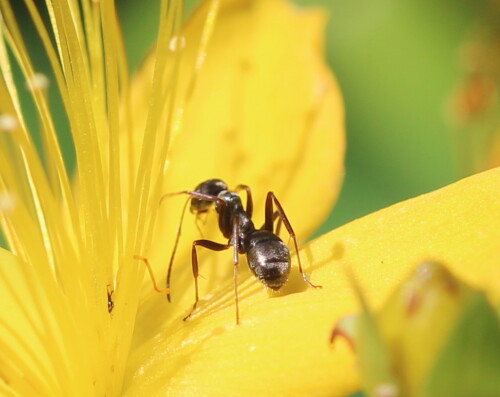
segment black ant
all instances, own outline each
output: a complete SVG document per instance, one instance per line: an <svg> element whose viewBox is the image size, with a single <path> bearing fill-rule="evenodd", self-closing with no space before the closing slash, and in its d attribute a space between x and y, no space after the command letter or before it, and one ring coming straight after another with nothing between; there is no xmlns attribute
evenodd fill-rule
<svg viewBox="0 0 500 397"><path fill-rule="evenodd" d="M110 290L110 286L108 283L107 288L107 301L108 313L111 313L114 307L114 303L112 299L112 296L114 292L114 290Z"/></svg>
<svg viewBox="0 0 500 397"><path fill-rule="evenodd" d="M166 288L162 292L167 294L167 298L170 302L170 282L172 266L180 235L182 222L187 204L190 200L190 211L196 215L206 212L214 205L218 216L219 231L228 239L228 244L223 244L209 240L203 239L192 241L192 268L195 284L195 301L191 310L182 320L187 320L195 310L199 300L198 289L198 261L196 247L200 246L215 251L221 251L234 247L233 261L236 316L236 323L239 323L237 280L238 254L246 254L249 267L255 276L265 285L274 290L280 289L287 281L291 266L290 253L288 247L278 236L280 223L274 233L274 222L279 216L279 221L284 224L294 244L297 256L299 270L305 282L310 286L315 288L322 287L312 284L303 271L298 250L296 236L288 219L281 205L273 192L268 192L265 205L265 223L260 229L256 229L252 221L253 204L251 190L247 185L238 185L234 191L229 191L226 183L219 179L210 179L200 184L192 191L183 191L165 195L161 199L174 195L185 194L189 196L182 211L181 219L167 273ZM245 210L238 192L244 189L247 197ZM146 258L134 256L146 264L152 277L150 266ZM276 212L272 209L276 206Z"/></svg>

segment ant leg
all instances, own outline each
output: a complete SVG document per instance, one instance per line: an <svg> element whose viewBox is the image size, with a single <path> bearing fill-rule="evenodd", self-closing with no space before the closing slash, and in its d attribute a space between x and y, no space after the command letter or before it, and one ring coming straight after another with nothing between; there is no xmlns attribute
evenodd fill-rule
<svg viewBox="0 0 500 397"><path fill-rule="evenodd" d="M187 206L188 202L192 199L196 199L208 201L215 202L222 207L225 207L225 202L217 197L210 195L193 191L178 191L180 192L168 193L162 196L160 200L160 205L164 199L173 196L185 194L189 196L184 205L181 216L175 242L174 243L172 254L170 258L167 272L166 283L166 288L170 290L170 282L173 263L175 255L178 245L181 233L183 220ZM168 302L171 302L170 292L166 294Z"/></svg>
<svg viewBox="0 0 500 397"><path fill-rule="evenodd" d="M228 244L222 244L209 240L195 240L192 244L192 268L195 284L195 301L191 310L188 315L183 318L185 322L192 314L196 308L197 304L199 300L198 285L198 261L197 257L196 246L201 246L209 249L215 251L219 251L226 250L232 246Z"/></svg>
<svg viewBox="0 0 500 397"><path fill-rule="evenodd" d="M134 259L142 261L145 265L146 266L150 276L153 285L153 289L157 292L161 294L167 294L171 293L169 288L161 289L157 287L156 281L151 267L147 258L136 255L134 255Z"/></svg>
<svg viewBox="0 0 500 397"><path fill-rule="evenodd" d="M234 248L233 255L233 264L234 286L235 301L236 317L236 324L239 325L239 309L238 296L237 283L238 267L238 263L239 231L239 223L235 217L233 221L232 240L232 244Z"/></svg>
<svg viewBox="0 0 500 397"><path fill-rule="evenodd" d="M298 262L299 270L305 282L310 286L314 288L321 288L321 286L312 284L312 283L304 272L302 268L298 247L296 236L290 223L281 205L277 199L273 192L268 192L266 199L265 210L265 225L266 229L272 232L273 228L273 202L276 206L279 217L285 226L290 236L293 240L296 252Z"/></svg>
<svg viewBox="0 0 500 397"><path fill-rule="evenodd" d="M201 238L205 237L202 229L201 226L206 224L206 217L204 218L201 217L204 216L205 216L207 212L208 211L200 211L195 214L195 225L199 233Z"/></svg>
<svg viewBox="0 0 500 397"><path fill-rule="evenodd" d="M280 217L279 219L279 212L277 211L275 211L272 216L272 224L273 226L271 230L268 230L279 236L281 229L282 221ZM274 226L274 222L277 219L278 217L278 222L276 229L276 232L273 231ZM262 225L261 229L267 230L266 228L266 224Z"/></svg>
<svg viewBox="0 0 500 397"><path fill-rule="evenodd" d="M170 290L170 282L173 263L176 252L180 238L182 227L183 220L187 206L189 202L190 198L188 198L185 203L183 207L179 224L174 245L171 256L169 262L167 273L166 282L166 288ZM168 302L171 302L170 292L166 294L166 295Z"/></svg>
<svg viewBox="0 0 500 397"><path fill-rule="evenodd" d="M246 185L240 184L235 189L235 191L244 190L245 190L247 197L246 206L246 210L244 211L248 214L249 218L251 218L253 213L253 201L250 187Z"/></svg>
<svg viewBox="0 0 500 397"><path fill-rule="evenodd" d="M276 230L275 234L279 236L281 230L282 222L283 224L281 217L279 217L278 220L277 227L276 225ZM277 213L276 211L275 214ZM278 214L279 216L279 213Z"/></svg>

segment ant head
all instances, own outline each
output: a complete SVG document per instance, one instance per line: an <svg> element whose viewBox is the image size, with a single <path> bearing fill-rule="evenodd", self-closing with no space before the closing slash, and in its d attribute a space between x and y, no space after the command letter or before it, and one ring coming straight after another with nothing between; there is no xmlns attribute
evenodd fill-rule
<svg viewBox="0 0 500 397"><path fill-rule="evenodd" d="M219 179L211 179L206 181L199 184L193 191L217 197L219 193L228 189L227 184L223 181ZM204 200L195 198L191 199L190 211L193 213L200 213L208 211L212 207L214 203L213 201Z"/></svg>
<svg viewBox="0 0 500 397"><path fill-rule="evenodd" d="M279 237L270 232L264 230L260 230L250 234L249 244L249 248L247 252L247 258L249 266L256 277L266 286L274 290L280 289L287 281L290 271L290 254L288 248Z"/></svg>

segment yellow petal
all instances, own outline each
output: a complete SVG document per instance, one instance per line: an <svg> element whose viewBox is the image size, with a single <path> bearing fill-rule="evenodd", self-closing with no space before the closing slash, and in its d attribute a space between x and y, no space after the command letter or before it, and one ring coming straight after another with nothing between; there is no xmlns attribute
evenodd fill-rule
<svg viewBox="0 0 500 397"><path fill-rule="evenodd" d="M265 194L272 189L284 206L300 237L305 238L324 220L336 198L343 175L344 134L343 108L338 87L324 61L322 52L325 15L319 10L299 9L282 0L222 1L201 68L197 71L195 66L198 61L200 36L211 2L207 1L197 10L176 42L185 45L181 58L178 94L179 102L186 101L182 116L177 115L180 131L172 141L162 193L191 189L206 179L222 178L233 188L240 183L252 186L256 203L255 213L258 225L262 223ZM163 255L167 252L164 241L172 241L182 203L181 199L171 199L162 207L160 223L168 225L167 229L160 227L158 245ZM150 89L145 82L150 80L153 68L152 56L145 63L136 80L133 95L139 119L143 107L147 106ZM315 208L313 212L303 211L304 207ZM135 123L139 128L145 120L139 121ZM174 207L171 212L164 207Z"/></svg>
<svg viewBox="0 0 500 397"><path fill-rule="evenodd" d="M440 190L395 205L348 224L310 243L300 252L313 281L323 285L321 290L306 288L295 270L290 281L279 296L271 297L254 279L248 279L239 286L242 325L235 325L233 299L230 281L213 297L201 302L199 310L185 323L178 319L137 351L130 361L129 395L249 395L285 395L289 396L320 395L340 396L356 389L357 383L352 354L343 342L339 342L330 350L328 340L334 324L341 316L358 311L356 299L344 272L345 266L351 266L370 303L378 307L416 264L428 258L439 260L465 281L486 290L492 300L498 302L500 295L500 267L498 261L498 242L500 238L500 169L494 169L463 180Z"/></svg>
<svg viewBox="0 0 500 397"><path fill-rule="evenodd" d="M240 1L222 8L207 53L206 62L200 74L197 87L186 109L184 132L173 146L168 188L192 188L204 179L220 177L233 186L243 182L255 190L257 201L256 215L262 220L263 197L268 190L273 190L286 205L287 212L296 225L300 225L300 236L307 236L325 218L338 191L343 172L344 135L343 126L343 109L338 89L322 57L322 39L325 19L323 12L295 8L283 0L261 0L257 1ZM196 29L190 24L186 38L188 45ZM303 212L304 206L315 207L312 213Z"/></svg>
<svg viewBox="0 0 500 397"><path fill-rule="evenodd" d="M303 240L324 220L336 197L343 174L344 135L343 124L343 108L338 88L323 59L322 44L325 16L321 11L297 8L282 0L258 0L254 1L223 1L214 28L206 53L205 61L197 76L193 94L188 96L182 119L182 130L173 140L162 193L191 189L206 179L221 178L232 188L241 183L252 187L255 205L254 221L257 228L263 224L265 195L270 190L275 192L299 237ZM188 213L172 275L173 304L164 310L165 297L149 301L139 313L139 322L152 328L169 317L178 317L192 301L194 295L190 253L192 240L203 238L195 226L194 216ZM177 229L184 198L174 197L164 200L159 211L158 223L149 252L137 253L148 257L159 279L165 276ZM200 36L211 2L205 2L197 11L183 32L185 45L180 68L179 97L183 98L189 88L198 51ZM213 289L220 279L227 279L232 271L230 254L226 252L217 255L200 249L200 272L209 282L201 281L202 296ZM137 77L133 97L140 102L149 96L149 88L145 84L152 72L152 59L148 59ZM216 214L210 213L206 224L201 223L204 237L226 242L216 229ZM145 284L144 290L152 295L150 286ZM138 338L145 329L139 329L136 334ZM283 237L288 238L284 230Z"/></svg>

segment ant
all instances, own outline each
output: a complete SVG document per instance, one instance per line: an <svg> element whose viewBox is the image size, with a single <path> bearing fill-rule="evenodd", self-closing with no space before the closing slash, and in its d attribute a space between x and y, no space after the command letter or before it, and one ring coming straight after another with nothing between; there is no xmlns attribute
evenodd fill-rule
<svg viewBox="0 0 500 397"><path fill-rule="evenodd" d="M170 281L173 261L181 232L182 223L187 204L190 200L190 211L196 215L206 212L214 206L218 216L218 222L219 228L224 237L229 240L226 244L204 239L195 240L192 244L192 268L195 284L195 301L188 315L183 318L184 322L190 318L197 306L199 300L198 287L198 260L196 247L200 246L215 251L220 251L233 248L233 264L236 318L236 323L239 324L239 315L237 281L238 254L246 254L249 267L254 275L266 286L274 290L278 290L287 282L291 266L290 252L287 246L278 236L280 227L282 222L293 240L297 256L299 270L304 280L310 287L317 288L322 286L312 284L302 269L295 233L281 205L272 191L268 192L265 205L265 223L260 229L256 229L252 221L253 205L251 190L247 185L238 185L234 191L229 191L226 183L219 179L210 179L201 183L193 191L182 191L165 195L161 198L184 194L190 196L183 207L180 223L168 269L165 292L170 303ZM246 193L246 207L244 208L239 193L243 189ZM146 258L135 256L135 259L143 261L151 272L149 264ZM274 232L274 222L279 216L279 221L276 232Z"/></svg>
<svg viewBox="0 0 500 397"><path fill-rule="evenodd" d="M114 292L114 290L110 290L110 286L108 283L107 288L107 303L108 313L112 314L111 313L114 307L114 301L112 300L112 296Z"/></svg>

